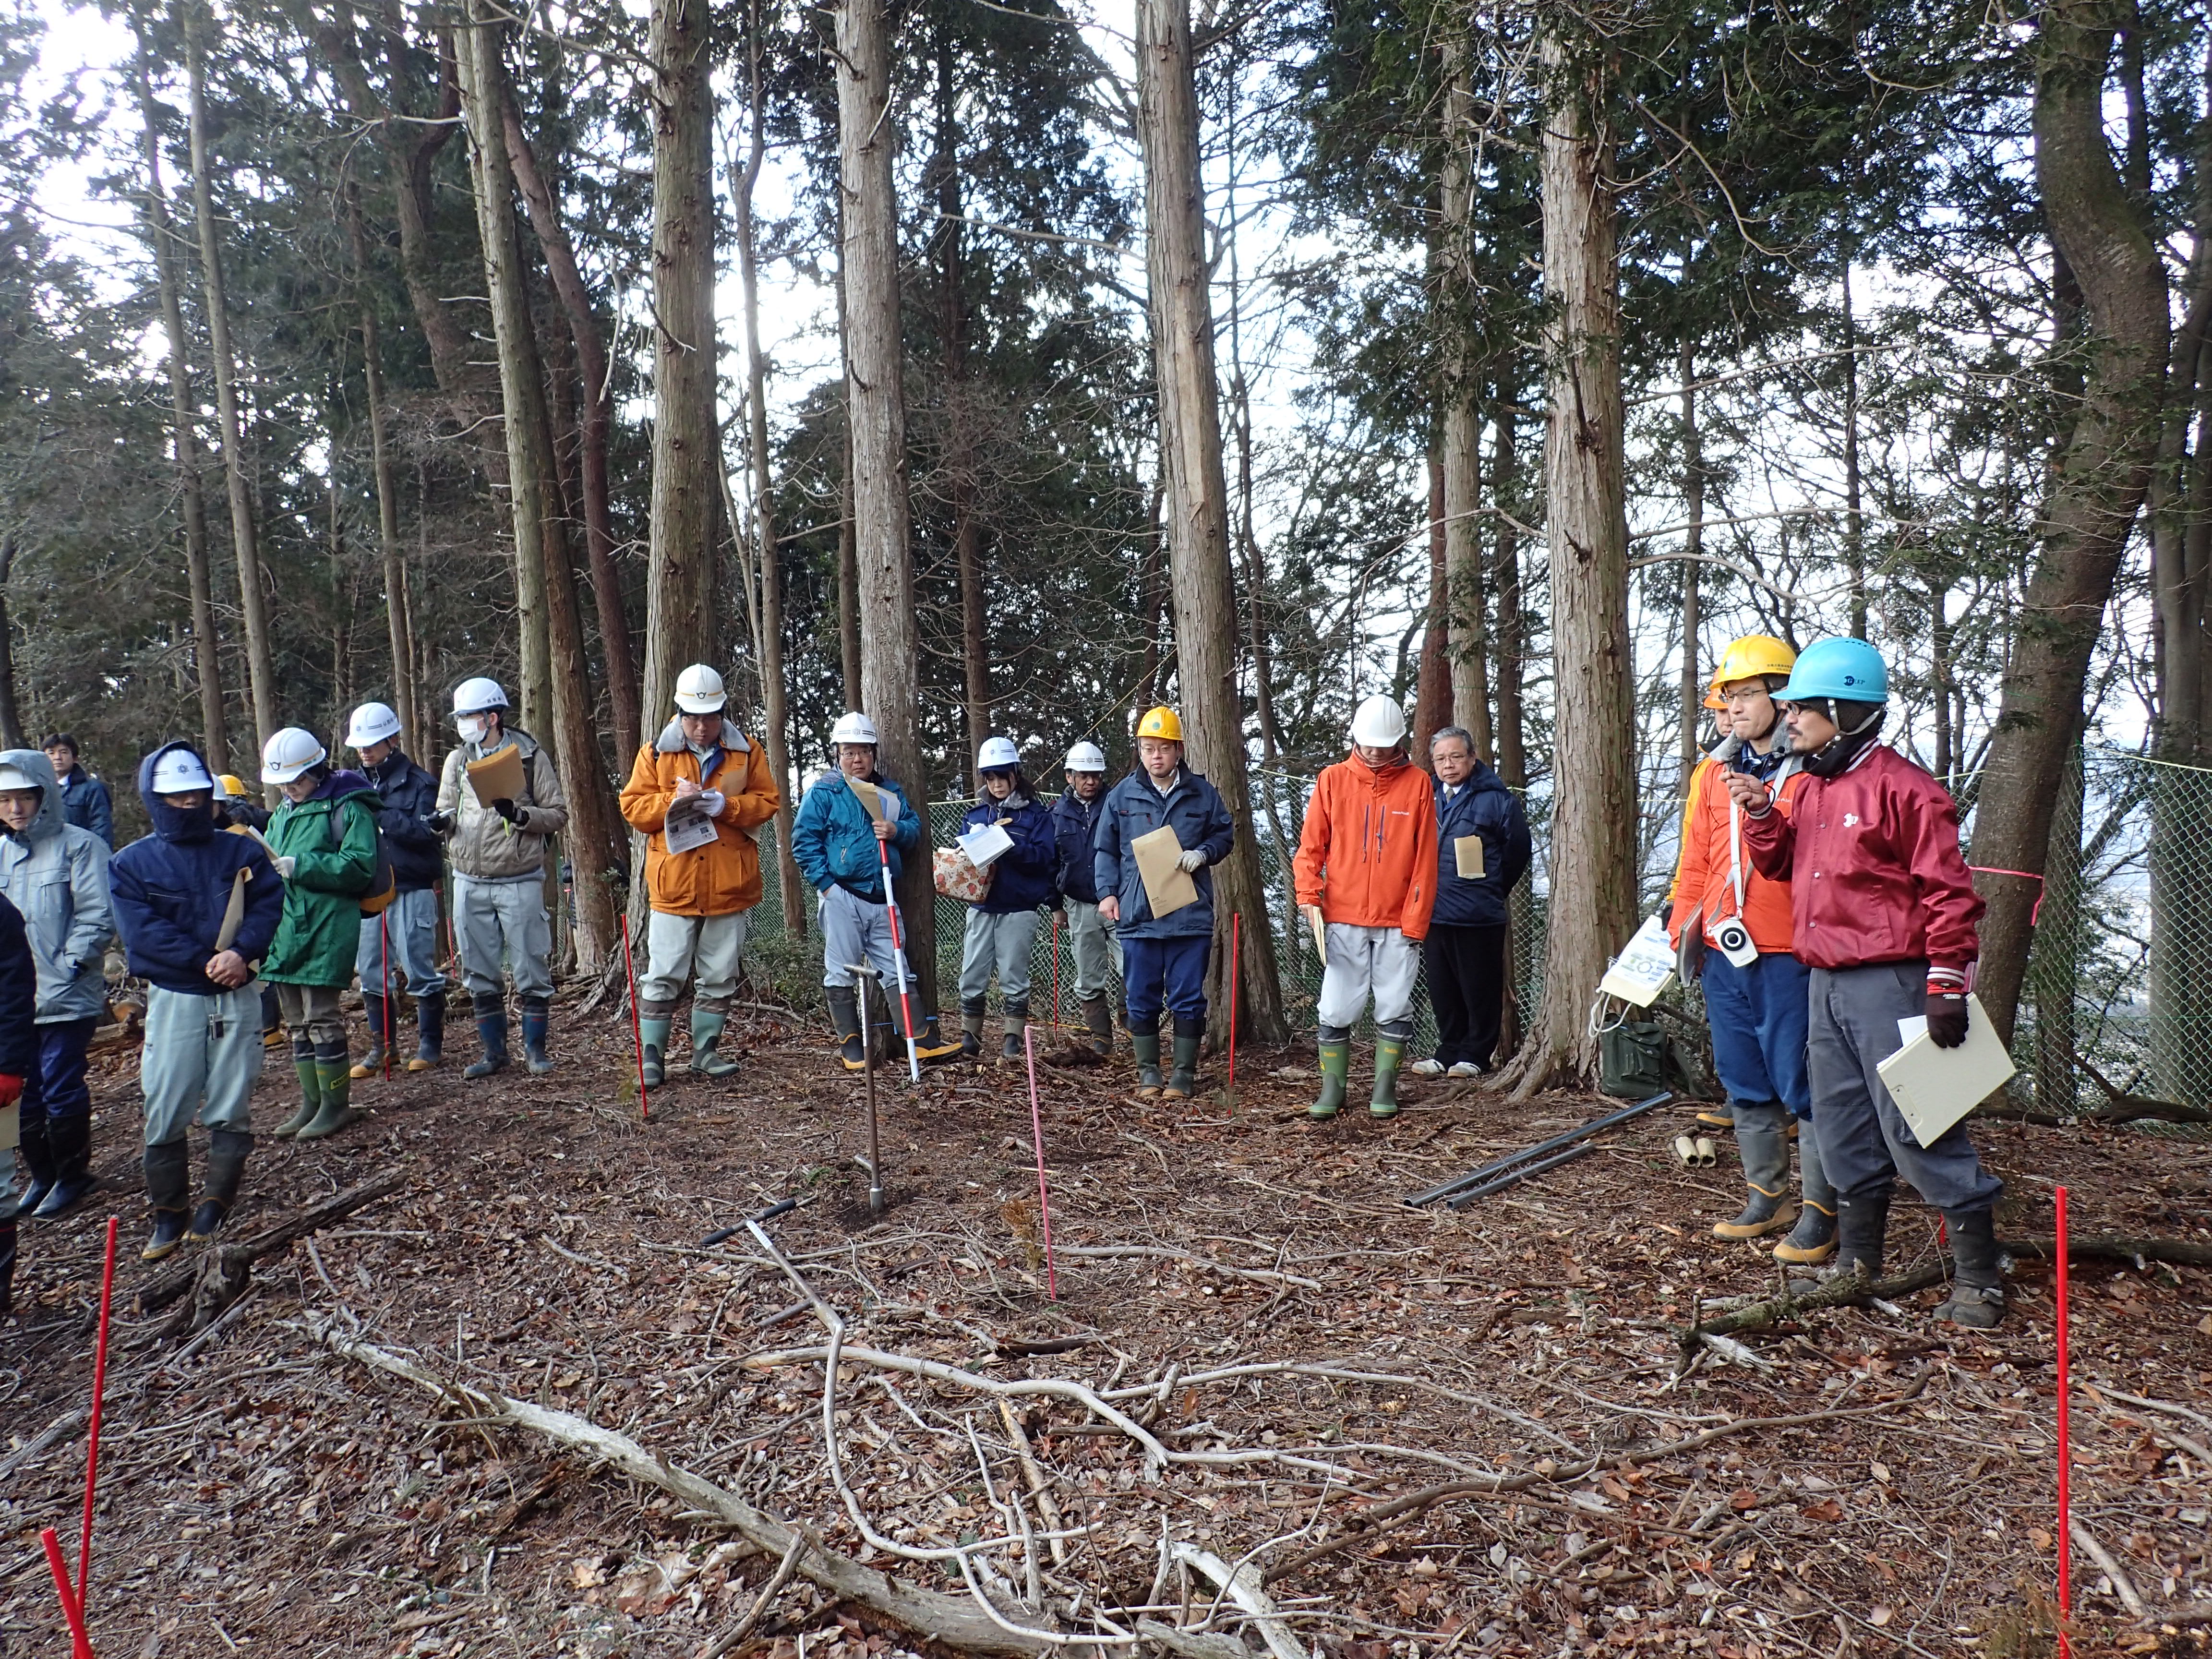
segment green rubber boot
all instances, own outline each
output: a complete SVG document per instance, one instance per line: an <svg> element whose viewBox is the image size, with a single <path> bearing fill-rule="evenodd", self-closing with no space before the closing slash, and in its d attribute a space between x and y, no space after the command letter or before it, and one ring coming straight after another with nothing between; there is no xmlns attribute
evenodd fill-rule
<svg viewBox="0 0 2212 1659"><path fill-rule="evenodd" d="M642 1050L641 1066L644 1086L649 1089L661 1086L665 1080L665 1058L672 1020L661 1018L641 1018L639 1025L641 1047Z"/></svg>
<svg viewBox="0 0 2212 1659"><path fill-rule="evenodd" d="M318 1054L315 1063L320 1085L320 1109L315 1117L295 1133L295 1139L302 1142L322 1139L336 1133L354 1122L362 1115L349 1106L350 1062L343 1044L338 1044L331 1054Z"/></svg>
<svg viewBox="0 0 2212 1659"><path fill-rule="evenodd" d="M1324 1037L1317 1043L1322 1080L1321 1093L1309 1107L1309 1116L1319 1121L1334 1118L1346 1101L1351 1048L1347 1037Z"/></svg>
<svg viewBox="0 0 2212 1659"><path fill-rule="evenodd" d="M294 1054L295 1069L302 1091L302 1103L292 1116L272 1131L277 1138L291 1138L315 1120L321 1109L321 1088L320 1077L312 1049L304 1050L295 1045Z"/></svg>
<svg viewBox="0 0 2212 1659"><path fill-rule="evenodd" d="M1395 1088L1407 1048L1406 1036L1378 1032L1376 1053L1374 1085L1370 1104L1370 1115L1378 1120L1395 1117L1400 1109Z"/></svg>
<svg viewBox="0 0 2212 1659"><path fill-rule="evenodd" d="M690 1070L698 1075L715 1079L731 1075L740 1069L738 1060L719 1052L718 1046L726 1027L726 1015L718 1012L701 1012L695 1006L690 1021L693 1050Z"/></svg>
<svg viewBox="0 0 2212 1659"><path fill-rule="evenodd" d="M1132 1043L1138 1066L1137 1093L1140 1097L1154 1097L1159 1094L1164 1085L1160 1065L1160 1037L1156 1031L1149 1035L1133 1034Z"/></svg>
<svg viewBox="0 0 2212 1659"><path fill-rule="evenodd" d="M1179 1020L1172 1048L1172 1070L1163 1091L1163 1098L1180 1100L1188 1098L1195 1093L1198 1064L1203 1034L1202 1030L1187 1030Z"/></svg>

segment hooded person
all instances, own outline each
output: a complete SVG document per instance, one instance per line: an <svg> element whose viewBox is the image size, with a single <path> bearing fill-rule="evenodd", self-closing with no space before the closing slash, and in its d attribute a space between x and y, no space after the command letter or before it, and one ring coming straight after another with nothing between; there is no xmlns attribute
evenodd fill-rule
<svg viewBox="0 0 2212 1659"><path fill-rule="evenodd" d="M1307 924L1324 936L1326 968L1316 1009L1322 1088L1309 1113L1316 1119L1333 1118L1346 1101L1351 1029L1372 1002L1377 1035L1370 1115L1388 1119L1397 1113L1396 1079L1412 1031L1413 999L1435 899L1438 872L1437 823L1429 775L1409 763L1403 745L1408 727L1395 701L1378 696L1362 702L1352 721L1352 754L1322 771L1309 804L1293 866L1295 897Z"/></svg>
<svg viewBox="0 0 2212 1659"><path fill-rule="evenodd" d="M109 866L115 917L131 974L149 986L139 1074L144 1105L144 1170L152 1228L141 1257L152 1262L173 1253L186 1235L191 1194L188 1127L197 1119L210 1133L201 1202L190 1214L189 1236L199 1242L213 1237L233 1207L252 1146L250 1096L264 1063L256 967L270 951L285 910L285 890L269 856L253 836L218 832L215 783L203 758L189 743L173 741L143 757L137 782L153 830L118 853Z"/></svg>
<svg viewBox="0 0 2212 1659"><path fill-rule="evenodd" d="M341 997L354 978L362 901L376 878L379 863L377 819L381 804L367 778L356 771L330 769L326 751L312 732L289 726L273 734L264 749L262 780L280 787L285 799L272 815L265 837L285 890L281 921L264 963L264 976L276 985L303 1100L297 1112L273 1132L280 1138L320 1139L346 1127L359 1115L349 1106L350 1058Z"/></svg>
<svg viewBox="0 0 2212 1659"><path fill-rule="evenodd" d="M35 1034L36 967L22 915L4 896L0 896L0 1317L10 1312L18 1243L14 1161L3 1156L15 1147L20 1135L21 1096L39 1057Z"/></svg>
<svg viewBox="0 0 2212 1659"><path fill-rule="evenodd" d="M1100 915L1093 848L1106 797L1106 760L1101 749L1085 739L1071 746L1063 763L1066 787L1054 802L1051 814L1057 862L1055 879L1066 914L1077 1005L1082 1013L1090 1048L1103 1058L1113 1053L1113 1020L1107 1000L1110 975L1123 970L1121 951L1112 927Z"/></svg>
<svg viewBox="0 0 2212 1659"><path fill-rule="evenodd" d="M379 1073L396 1041L398 1000L404 994L415 1001L418 1048L405 1066L410 1073L432 1070L441 1061L447 982L437 956L438 882L443 872L442 843L430 820L435 810L437 781L399 748L400 722L386 704L362 704L350 716L345 743L360 755L361 769L380 801L378 826L391 867L393 896L380 914L361 918L356 963L369 1028L369 1048L350 1073L356 1081Z"/></svg>
<svg viewBox="0 0 2212 1659"><path fill-rule="evenodd" d="M619 800L625 820L647 838L647 968L638 988L641 1065L647 1088L661 1085L675 1010L687 979L694 981L690 1026L692 1073L713 1079L736 1072L738 1061L719 1050L738 981L749 913L761 900L763 885L756 832L773 819L782 801L765 753L726 718L726 692L720 674L707 665L692 665L678 676L673 697L676 711L657 738L640 749Z"/></svg>
<svg viewBox="0 0 2212 1659"><path fill-rule="evenodd" d="M1012 844L989 865L990 883L981 898L969 902L963 933L960 986L963 1058L980 1058L988 988L995 971L1002 1002L1002 1062L1018 1061L1024 1053L1032 955L1042 910L1058 900L1054 875L1057 859L1052 817L1027 781L1014 742L1002 736L986 738L977 756L979 800L963 817L963 835L994 827L1004 830Z"/></svg>
<svg viewBox="0 0 2212 1659"><path fill-rule="evenodd" d="M48 757L37 750L0 750L0 890L22 915L36 964L38 986L34 1018L39 1060L27 1079L21 1103L21 1153L30 1180L16 1213L48 1220L69 1211L96 1185L89 1170L91 1097L87 1079L87 1050L106 1005L104 955L113 932L108 878L109 848L97 834L65 822L60 787Z"/></svg>

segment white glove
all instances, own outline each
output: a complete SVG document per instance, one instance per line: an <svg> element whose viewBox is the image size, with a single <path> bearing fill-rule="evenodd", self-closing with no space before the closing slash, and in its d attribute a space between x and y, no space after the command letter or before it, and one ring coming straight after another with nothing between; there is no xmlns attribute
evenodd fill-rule
<svg viewBox="0 0 2212 1659"><path fill-rule="evenodd" d="M297 862L295 857L289 855L276 855L272 858L272 862L280 878L289 880Z"/></svg>
<svg viewBox="0 0 2212 1659"><path fill-rule="evenodd" d="M726 795L720 790L707 790L699 797L704 813L710 817L716 817L723 811L726 802Z"/></svg>
<svg viewBox="0 0 2212 1659"><path fill-rule="evenodd" d="M1176 861L1176 868L1187 873L1194 872L1206 866L1207 860L1202 850L1192 849L1182 852Z"/></svg>

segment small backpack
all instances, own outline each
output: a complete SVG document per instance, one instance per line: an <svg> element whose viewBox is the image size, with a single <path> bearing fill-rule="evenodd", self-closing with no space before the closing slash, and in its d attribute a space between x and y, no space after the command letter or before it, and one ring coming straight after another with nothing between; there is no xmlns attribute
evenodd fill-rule
<svg viewBox="0 0 2212 1659"><path fill-rule="evenodd" d="M370 822L374 838L375 852L371 884L359 897L359 912L364 917L378 915L389 908L397 897L396 879L382 829L372 813ZM326 817L331 848L335 851L343 846L343 836L339 827L339 811L335 809ZM343 800L335 805L339 810L348 804Z"/></svg>

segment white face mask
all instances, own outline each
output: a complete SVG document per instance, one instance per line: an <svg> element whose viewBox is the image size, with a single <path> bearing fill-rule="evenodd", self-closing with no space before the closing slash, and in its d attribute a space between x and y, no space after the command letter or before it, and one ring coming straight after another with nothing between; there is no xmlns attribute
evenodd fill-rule
<svg viewBox="0 0 2212 1659"><path fill-rule="evenodd" d="M459 735L465 743L474 744L480 742L487 731L487 721L479 715L457 717L456 726Z"/></svg>

